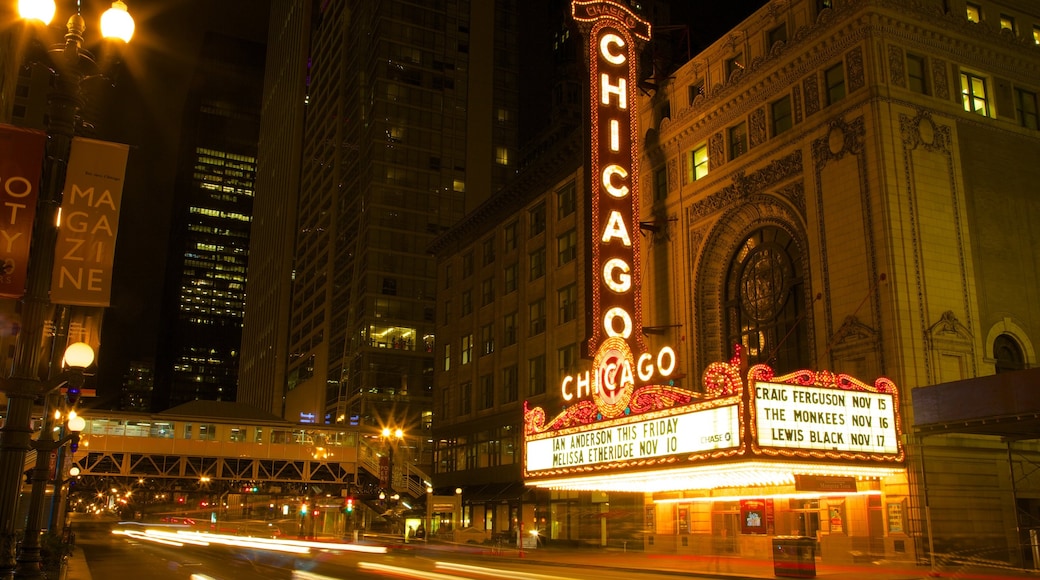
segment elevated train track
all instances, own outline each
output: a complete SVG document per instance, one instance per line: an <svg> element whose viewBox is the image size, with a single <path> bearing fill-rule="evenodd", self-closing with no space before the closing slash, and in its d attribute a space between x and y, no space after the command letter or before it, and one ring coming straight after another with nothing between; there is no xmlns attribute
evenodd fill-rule
<svg viewBox="0 0 1040 580"><path fill-rule="evenodd" d="M79 447L66 465L80 468L74 484L78 490L105 489L114 482L147 482L148 491L209 492L255 486L264 494L294 494L315 486L338 497L343 492L364 494L366 488L376 491L380 482L380 458L385 452L378 436L363 429L260 421L190 417L168 417L128 413L94 412L88 410L81 413L87 423L81 435ZM430 478L424 472L407 460L408 454L398 449L399 460L393 467L390 489L414 497L424 496Z"/></svg>

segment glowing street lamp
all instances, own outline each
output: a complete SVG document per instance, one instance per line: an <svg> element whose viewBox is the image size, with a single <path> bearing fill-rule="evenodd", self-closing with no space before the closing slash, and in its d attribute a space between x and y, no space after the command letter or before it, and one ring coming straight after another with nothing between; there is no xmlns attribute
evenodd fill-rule
<svg viewBox="0 0 1040 580"><path fill-rule="evenodd" d="M69 412L64 426L67 434L54 441L54 421L61 416L60 412L53 414L45 413L45 423L38 438L30 443L30 447L36 451L36 462L31 474L32 486L23 541L16 561L15 578L42 578L40 568L41 554L40 538L47 482L51 478L50 459L68 442L73 453L77 449L80 433L85 427L85 420L73 411ZM66 364L65 371L46 393L48 405L55 405L59 387L66 386L66 396L70 405L74 405L79 395L79 391L83 383L85 366L93 363L93 350L82 342L68 346L64 360Z"/></svg>
<svg viewBox="0 0 1040 580"><path fill-rule="evenodd" d="M392 491L394 487L394 455L395 447L403 441L404 437L404 433L403 429L399 428L384 427L381 432L381 438L383 443L387 449L387 455L388 459L387 464L387 474L386 487Z"/></svg>

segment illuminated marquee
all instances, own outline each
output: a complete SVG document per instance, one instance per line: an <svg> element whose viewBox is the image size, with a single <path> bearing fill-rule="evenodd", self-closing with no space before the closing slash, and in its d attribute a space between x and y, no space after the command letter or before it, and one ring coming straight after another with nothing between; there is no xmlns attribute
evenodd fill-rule
<svg viewBox="0 0 1040 580"><path fill-rule="evenodd" d="M903 457L898 392L891 380L879 378L872 387L847 375L821 371L817 372L805 370L774 378L771 369L763 364L749 369L749 390L753 451L764 455L845 459L873 459L901 461Z"/></svg>
<svg viewBox="0 0 1040 580"><path fill-rule="evenodd" d="M573 468L612 463L637 463L650 459L658 459L677 454L687 455L740 447L740 415L737 403L723 406L645 420L623 422L607 427L588 429L537 439L528 439L526 443L527 472Z"/></svg>

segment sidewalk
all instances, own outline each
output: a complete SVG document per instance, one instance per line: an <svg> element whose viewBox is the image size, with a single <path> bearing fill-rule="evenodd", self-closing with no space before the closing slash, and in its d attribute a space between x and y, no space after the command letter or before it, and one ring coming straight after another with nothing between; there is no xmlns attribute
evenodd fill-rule
<svg viewBox="0 0 1040 580"><path fill-rule="evenodd" d="M773 561L768 559L752 559L723 556L691 556L590 548L571 549L541 548L521 551L514 549L494 551L487 550L470 552L472 556L487 562L489 558L502 558L517 562L564 565L588 569L595 568L626 570L651 570L661 574L689 577L745 579L751 580L784 578L775 574ZM952 564L938 567L933 573L927 566L918 566L911 562L881 562L858 564L824 564L816 561L816 578L850 580L930 580L936 578L955 578L965 580L1003 580L1040 579L1040 573L1028 570L977 564Z"/></svg>
<svg viewBox="0 0 1040 580"><path fill-rule="evenodd" d="M63 580L93 580L89 570L85 554L81 547L75 546L68 561L67 570Z"/></svg>

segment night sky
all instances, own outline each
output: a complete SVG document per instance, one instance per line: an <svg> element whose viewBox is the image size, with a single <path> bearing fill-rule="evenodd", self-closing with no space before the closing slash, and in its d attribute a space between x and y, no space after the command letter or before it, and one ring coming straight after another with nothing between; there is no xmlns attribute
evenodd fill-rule
<svg viewBox="0 0 1040 580"><path fill-rule="evenodd" d="M673 19L677 22L684 22L690 26L691 52L694 56L711 44L758 9L767 4L767 0L672 0Z"/></svg>

